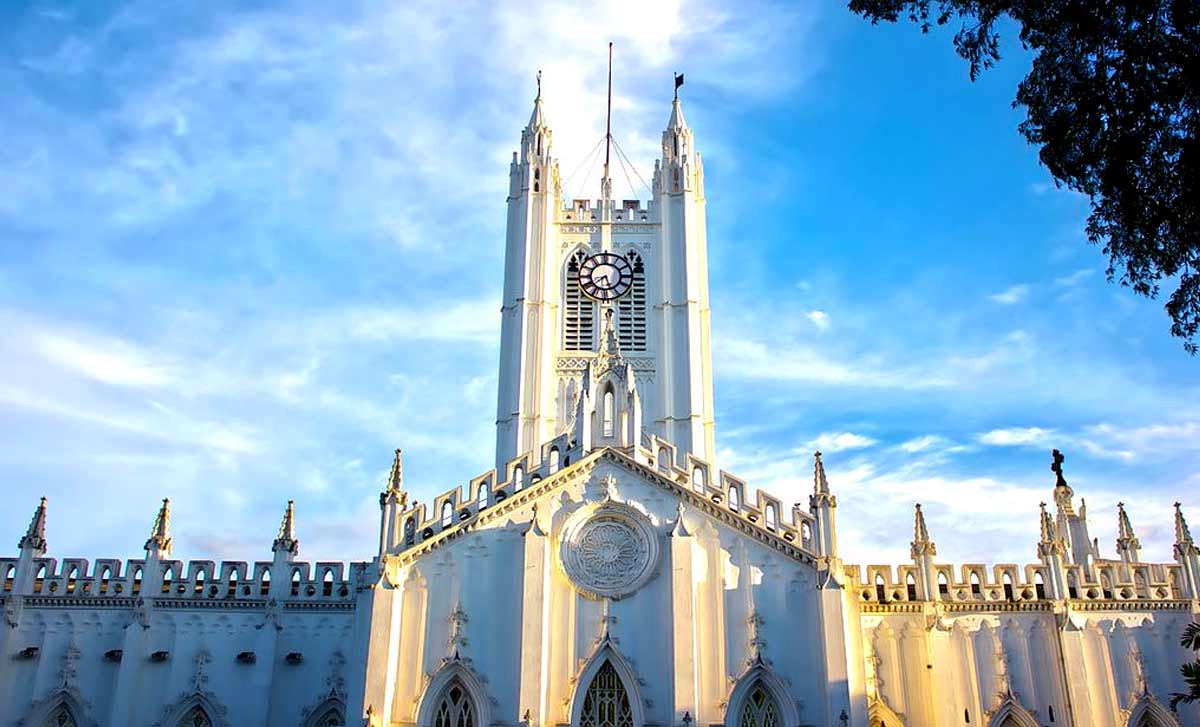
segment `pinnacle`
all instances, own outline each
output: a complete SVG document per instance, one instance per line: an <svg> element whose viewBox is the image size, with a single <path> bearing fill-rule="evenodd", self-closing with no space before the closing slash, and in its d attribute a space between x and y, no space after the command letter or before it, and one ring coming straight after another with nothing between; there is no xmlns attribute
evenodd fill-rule
<svg viewBox="0 0 1200 727"><path fill-rule="evenodd" d="M170 554L172 541L169 530L170 512L170 506L169 499L164 498L161 506L156 516L151 535L144 546L146 550L160 550Z"/></svg>
<svg viewBox="0 0 1200 727"><path fill-rule="evenodd" d="M1175 515L1175 523L1176 545L1192 545L1193 541L1188 524L1181 510L1181 502L1174 503Z"/></svg>
<svg viewBox="0 0 1200 727"><path fill-rule="evenodd" d="M18 547L23 550L28 547L36 550L45 551L46 547L45 531L47 508L47 498L42 496L25 535L20 539Z"/></svg>
<svg viewBox="0 0 1200 727"><path fill-rule="evenodd" d="M394 462L389 477L388 490L403 490L403 484L402 449L397 448L395 451Z"/></svg>
<svg viewBox="0 0 1200 727"><path fill-rule="evenodd" d="M294 500L288 500L287 506L282 520L280 526L277 537L273 544L272 548L273 552L286 552L294 554L298 552L298 542L295 535Z"/></svg>
<svg viewBox="0 0 1200 727"><path fill-rule="evenodd" d="M819 450L814 453L814 492L817 494L829 494L829 487L822 460L822 454Z"/></svg>

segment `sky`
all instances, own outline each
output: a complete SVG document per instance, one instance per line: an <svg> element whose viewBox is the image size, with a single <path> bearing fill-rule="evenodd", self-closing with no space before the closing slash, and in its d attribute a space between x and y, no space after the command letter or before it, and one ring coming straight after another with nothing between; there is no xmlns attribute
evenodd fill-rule
<svg viewBox="0 0 1200 727"><path fill-rule="evenodd" d="M266 559L287 499L295 499L302 558L368 560L377 547L378 499L396 446L404 448L406 487L423 502L492 466L507 167L531 108L538 69L568 196L598 196L598 172L576 171L604 131L606 42L615 42L614 137L647 179L670 111L673 72L684 72L683 105L705 163L719 466L788 501L805 501L812 485L812 450L821 448L838 507L841 556L850 563L908 563L913 504L921 501L942 562L1034 562L1040 500L1051 500L1050 448L1064 450L1068 482L1088 503L1092 534L1113 558L1117 502L1124 500L1148 560L1171 560L1173 501L1200 522L1200 361L1184 353L1161 306L1105 281L1106 259L1082 235L1088 200L1057 186L1015 129L1024 115L1010 103L1030 61L1006 28L1000 64L972 84L945 31L923 36L912 25L872 26L835 3L615 3L265 2L6 2L0 11L0 489L0 534L13 554L40 495L49 497L48 540L53 557L139 557L161 497L171 497L176 559ZM615 175L616 196L648 195L634 176Z"/></svg>

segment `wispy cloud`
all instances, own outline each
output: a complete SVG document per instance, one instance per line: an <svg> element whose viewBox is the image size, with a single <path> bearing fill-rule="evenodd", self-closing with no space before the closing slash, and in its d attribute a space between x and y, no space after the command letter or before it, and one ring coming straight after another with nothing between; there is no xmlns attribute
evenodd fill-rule
<svg viewBox="0 0 1200 727"><path fill-rule="evenodd" d="M1015 427L990 430L979 435L977 440L984 444L999 446L1014 446L1043 445L1055 434L1055 430L1038 427Z"/></svg>
<svg viewBox="0 0 1200 727"><path fill-rule="evenodd" d="M1023 301L1026 297L1029 290L1029 286L1025 284L1017 284L1008 288L1001 292L989 296L990 300L1001 305L1014 305Z"/></svg>

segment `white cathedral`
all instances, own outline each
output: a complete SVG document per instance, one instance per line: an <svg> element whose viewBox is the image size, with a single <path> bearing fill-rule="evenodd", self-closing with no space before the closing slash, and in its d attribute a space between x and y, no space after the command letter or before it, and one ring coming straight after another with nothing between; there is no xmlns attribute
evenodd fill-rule
<svg viewBox="0 0 1200 727"><path fill-rule="evenodd" d="M1029 564L944 563L917 505L910 563L861 567L845 563L838 547L836 479L829 480L818 452L809 500L790 505L716 467L703 165L677 97L667 123L648 201L614 199L606 168L599 200L564 200L540 93L510 165L495 468L421 505L407 498L398 449L381 506L378 553L367 562L301 562L293 506L290 501L268 559L249 563L179 559L172 546L169 502L163 501L141 559L50 558L44 498L12 558L1 558L0 726L47 727L965 727L1183 727L1200 725L1198 706L1167 707L1171 693L1184 690L1178 667L1192 656L1178 643L1183 628L1200 613L1200 552L1176 506L1174 563L1144 563L1127 512L1119 507L1115 557L1103 556L1055 452L1047 493L1054 508L1030 514Z"/></svg>

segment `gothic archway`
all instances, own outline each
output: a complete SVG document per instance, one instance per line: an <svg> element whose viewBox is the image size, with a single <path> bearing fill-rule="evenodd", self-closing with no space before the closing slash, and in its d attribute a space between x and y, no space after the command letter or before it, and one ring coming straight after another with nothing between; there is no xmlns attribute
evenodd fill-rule
<svg viewBox="0 0 1200 727"><path fill-rule="evenodd" d="M727 701L725 727L788 727L799 723L799 715L786 683L771 670L764 661L758 660L739 678Z"/></svg>
<svg viewBox="0 0 1200 727"><path fill-rule="evenodd" d="M630 666L606 636L601 643L576 680L572 699L571 724L575 727L642 727L644 723L644 712L635 674Z"/></svg>
<svg viewBox="0 0 1200 727"><path fill-rule="evenodd" d="M470 668L457 655L445 664L433 677L426 688L418 708L417 723L420 727L487 727L491 723L488 697L482 683Z"/></svg>

